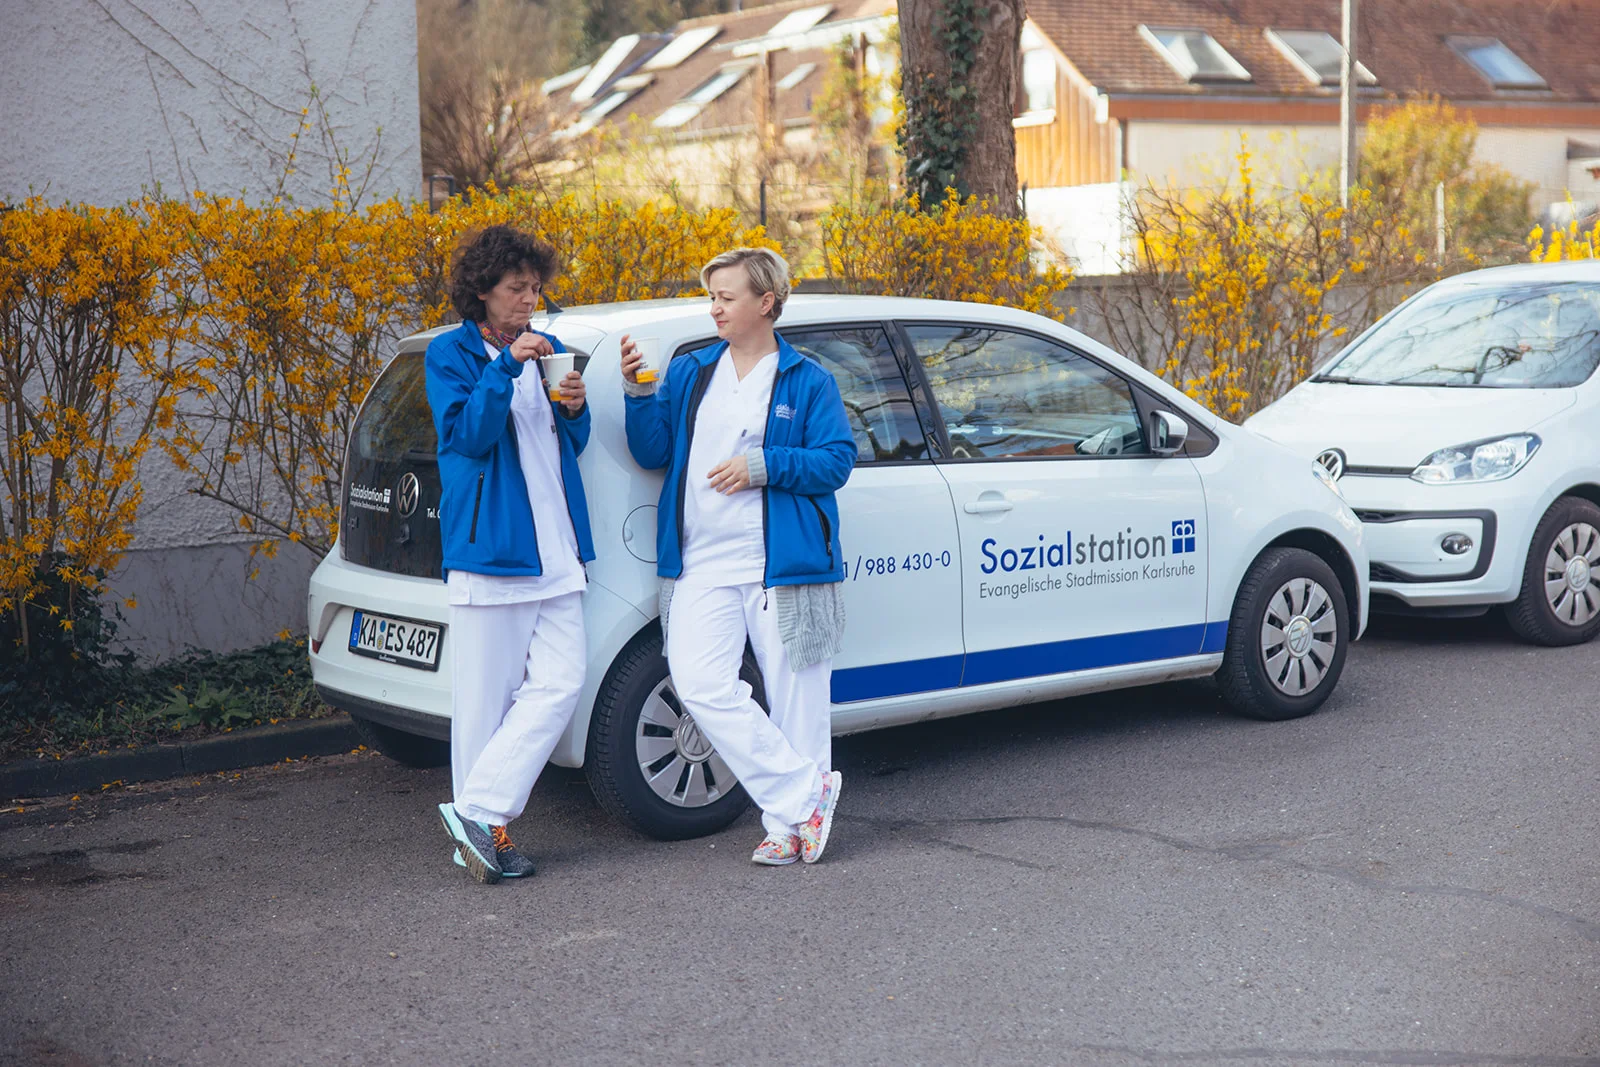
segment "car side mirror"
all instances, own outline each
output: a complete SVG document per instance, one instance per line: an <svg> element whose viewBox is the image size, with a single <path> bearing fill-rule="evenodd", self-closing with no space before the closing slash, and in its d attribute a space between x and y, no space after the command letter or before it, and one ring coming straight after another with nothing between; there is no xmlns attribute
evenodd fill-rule
<svg viewBox="0 0 1600 1067"><path fill-rule="evenodd" d="M1186 421L1174 413L1163 410L1157 410L1150 415L1150 429L1151 451L1158 455L1173 455L1182 451L1187 441L1188 429Z"/></svg>

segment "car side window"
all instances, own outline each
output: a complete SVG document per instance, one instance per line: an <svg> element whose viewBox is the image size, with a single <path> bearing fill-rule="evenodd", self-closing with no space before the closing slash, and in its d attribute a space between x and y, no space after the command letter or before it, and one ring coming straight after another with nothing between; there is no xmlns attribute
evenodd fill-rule
<svg viewBox="0 0 1600 1067"><path fill-rule="evenodd" d="M1007 457L1120 456L1149 454L1130 384L1099 364L1054 341L1022 332L983 325L906 325L905 330L920 361L948 432L954 459L985 459Z"/></svg>
<svg viewBox="0 0 1600 1067"><path fill-rule="evenodd" d="M927 445L904 379L882 326L864 326L812 328L780 331L783 337L802 354L812 357L833 375L842 397L857 448L857 465L876 463L928 459Z"/></svg>

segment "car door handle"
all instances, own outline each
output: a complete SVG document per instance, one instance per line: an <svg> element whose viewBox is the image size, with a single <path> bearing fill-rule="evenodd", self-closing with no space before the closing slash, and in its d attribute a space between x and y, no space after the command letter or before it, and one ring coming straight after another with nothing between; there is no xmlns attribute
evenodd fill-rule
<svg viewBox="0 0 1600 1067"><path fill-rule="evenodd" d="M990 514L1007 512L1013 509L1013 505L1009 502L1004 500L980 500L975 502L968 502L963 505L963 510L969 514Z"/></svg>

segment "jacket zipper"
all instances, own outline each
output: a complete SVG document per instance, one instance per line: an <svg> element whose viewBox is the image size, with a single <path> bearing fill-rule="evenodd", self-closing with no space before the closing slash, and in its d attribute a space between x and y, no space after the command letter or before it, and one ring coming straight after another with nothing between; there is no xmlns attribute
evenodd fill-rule
<svg viewBox="0 0 1600 1067"><path fill-rule="evenodd" d="M814 497L807 497L818 515L824 536L826 549L831 568L834 563L834 556L831 543L831 524L822 508Z"/></svg>
<svg viewBox="0 0 1600 1067"><path fill-rule="evenodd" d="M477 481L473 513L469 533L469 544L475 543L478 521L485 476L485 472L480 471Z"/></svg>
<svg viewBox="0 0 1600 1067"><path fill-rule="evenodd" d="M768 589L771 556L769 538L768 506L769 496L769 486L765 485L761 487L762 497L762 512L764 560L763 589ZM769 394L768 411L762 447L772 438L774 427L774 413L773 403L782 370L775 370L773 381Z"/></svg>
<svg viewBox="0 0 1600 1067"><path fill-rule="evenodd" d="M676 518L677 540L680 557L679 578L682 574L682 553L683 549L688 458L695 430L695 422L698 410L716 367L715 363L702 368L686 404L684 468L680 475L677 492L677 511Z"/></svg>

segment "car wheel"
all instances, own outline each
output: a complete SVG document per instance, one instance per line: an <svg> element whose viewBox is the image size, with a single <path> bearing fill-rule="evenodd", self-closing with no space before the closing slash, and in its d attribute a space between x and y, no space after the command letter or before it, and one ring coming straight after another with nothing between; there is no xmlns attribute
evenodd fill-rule
<svg viewBox="0 0 1600 1067"><path fill-rule="evenodd" d="M403 765L414 768L430 768L448 765L450 761L450 747L448 742L408 732L352 714L351 719L359 736L366 746Z"/></svg>
<svg viewBox="0 0 1600 1067"><path fill-rule="evenodd" d="M1223 694L1236 712L1251 718L1276 722L1311 714L1329 697L1343 670L1350 634L1349 615L1343 589L1330 565L1311 552L1296 548L1273 548L1259 556L1240 585L1230 619L1223 665L1216 676Z"/></svg>
<svg viewBox="0 0 1600 1067"><path fill-rule="evenodd" d="M1582 498L1562 497L1549 508L1537 527L1529 548L1519 598L1506 608L1506 616L1515 633L1529 642L1547 646L1574 645L1592 640L1600 630L1600 507Z"/></svg>
<svg viewBox="0 0 1600 1067"><path fill-rule="evenodd" d="M591 719L585 773L598 802L609 813L648 836L664 840L678 840L708 835L726 827L746 809L750 800L729 768L702 734L672 688L659 630L653 629L639 636L619 657L600 688ZM747 651L740 677L751 685L758 702L766 706L758 669Z"/></svg>

